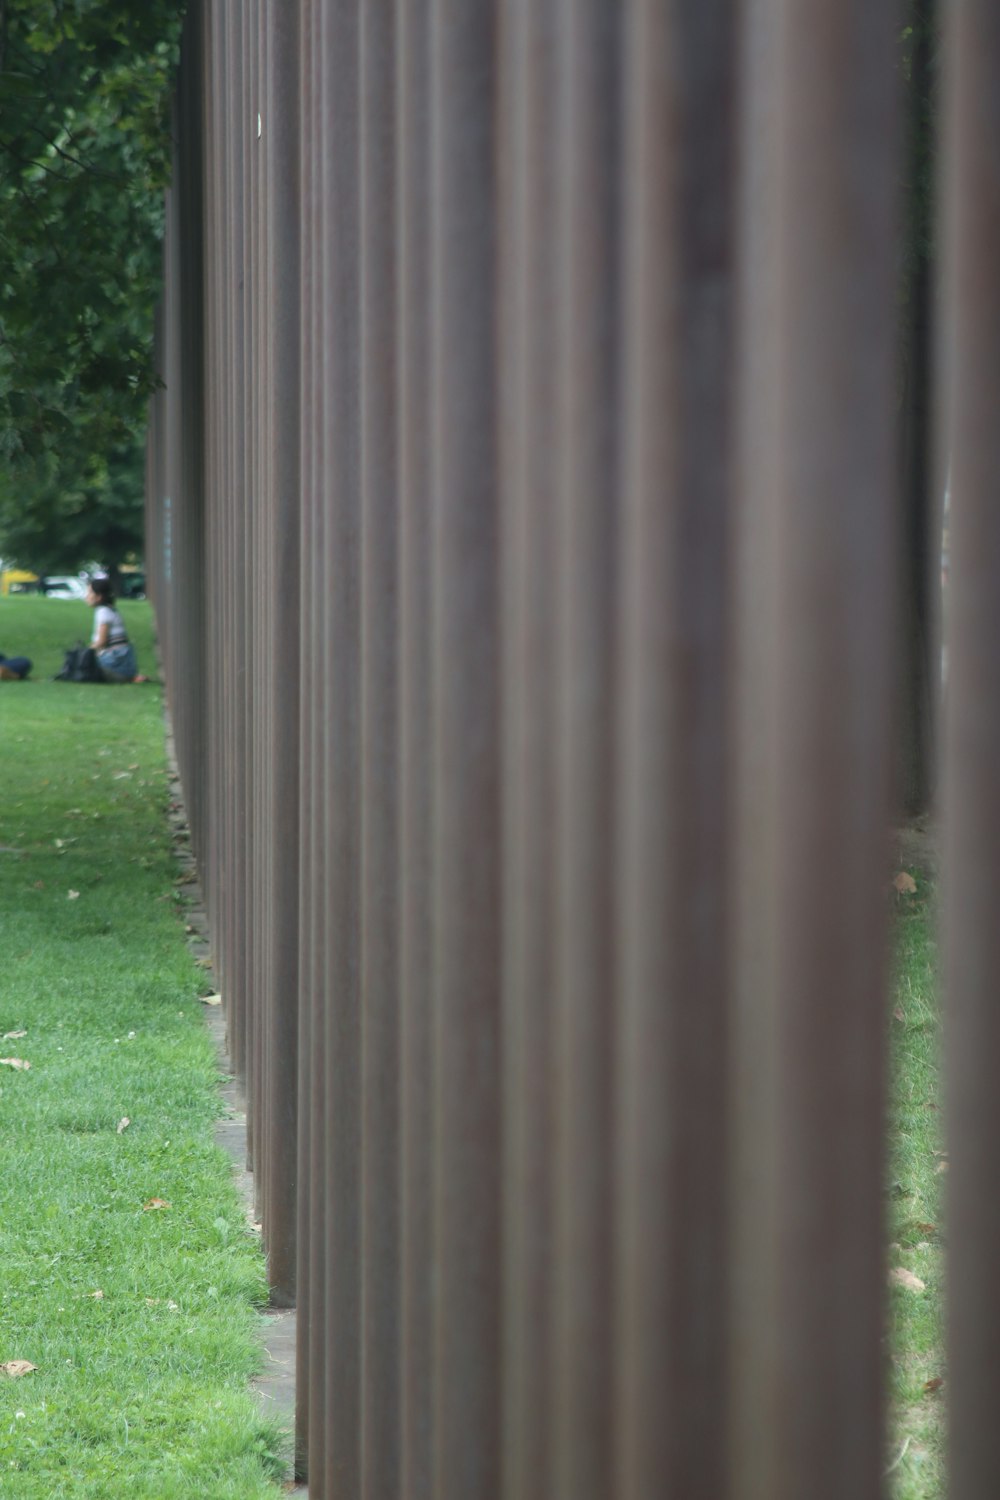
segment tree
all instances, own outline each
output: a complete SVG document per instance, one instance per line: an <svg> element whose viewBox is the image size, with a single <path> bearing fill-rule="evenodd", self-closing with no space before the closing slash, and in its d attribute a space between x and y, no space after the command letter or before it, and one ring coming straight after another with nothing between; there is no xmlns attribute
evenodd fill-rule
<svg viewBox="0 0 1000 1500"><path fill-rule="evenodd" d="M140 540L143 490L141 439L149 396L156 384L152 361L153 310L159 286L164 192L170 174L169 99L179 40L183 0L0 0L0 435L0 550L29 565L69 567L96 555L112 564Z"/></svg>

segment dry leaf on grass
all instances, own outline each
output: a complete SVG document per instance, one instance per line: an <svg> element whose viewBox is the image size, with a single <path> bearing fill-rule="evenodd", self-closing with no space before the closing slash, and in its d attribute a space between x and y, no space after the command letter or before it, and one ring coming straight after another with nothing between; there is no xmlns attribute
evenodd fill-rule
<svg viewBox="0 0 1000 1500"><path fill-rule="evenodd" d="M200 997L202 1003L208 1006L220 1006L222 1003L222 995L218 993Z"/></svg>
<svg viewBox="0 0 1000 1500"><path fill-rule="evenodd" d="M171 1207L170 1203L159 1198L154 1197L147 1201L143 1206L143 1211L167 1209Z"/></svg>
<svg viewBox="0 0 1000 1500"><path fill-rule="evenodd" d="M938 1391L942 1386L944 1382L942 1377L935 1377L924 1383L923 1390L928 1393L932 1393Z"/></svg>
<svg viewBox="0 0 1000 1500"><path fill-rule="evenodd" d="M121 1135L129 1126L131 1122L128 1117L123 1117L118 1123L116 1128L119 1135Z"/></svg>
<svg viewBox="0 0 1000 1500"><path fill-rule="evenodd" d="M896 1007L893 1012L893 1018L898 1022L905 1023L905 1015L901 1007Z"/></svg>
<svg viewBox="0 0 1000 1500"><path fill-rule="evenodd" d="M5 1066L15 1070L28 1071L31 1066L29 1061L17 1058L0 1058L0 1066Z"/></svg>
<svg viewBox="0 0 1000 1500"><path fill-rule="evenodd" d="M890 1270L890 1278L908 1290L919 1293L926 1289L925 1283L906 1268L897 1267Z"/></svg>
<svg viewBox="0 0 1000 1500"><path fill-rule="evenodd" d="M195 962L195 966L204 969L212 969L213 959L209 956L196 959Z"/></svg>
<svg viewBox="0 0 1000 1500"><path fill-rule="evenodd" d="M18 1378L37 1370L37 1365L25 1360L15 1360L0 1364L0 1375L12 1378Z"/></svg>
<svg viewBox="0 0 1000 1500"><path fill-rule="evenodd" d="M16 1039L20 1039L28 1035L27 1031L22 1029L23 1030L15 1030L4 1033L2 1038L3 1040Z"/></svg>
<svg viewBox="0 0 1000 1500"><path fill-rule="evenodd" d="M68 900L74 900L79 899L80 893L81 892L70 889L68 892L67 897Z"/></svg>
<svg viewBox="0 0 1000 1500"><path fill-rule="evenodd" d="M912 876L905 871L900 871L893 880L893 884L897 892L901 894L912 894L916 893L917 887L916 883Z"/></svg>
<svg viewBox="0 0 1000 1500"><path fill-rule="evenodd" d="M919 1233L929 1235L937 1233L937 1227L934 1223L924 1222L918 1222L914 1225Z"/></svg>
<svg viewBox="0 0 1000 1500"><path fill-rule="evenodd" d="M935 1173L938 1174L946 1173L949 1168L949 1162L946 1158L940 1161L935 1169Z"/></svg>
<svg viewBox="0 0 1000 1500"><path fill-rule="evenodd" d="M92 1293L88 1294L91 1299L96 1300L103 1300L105 1295L102 1289L95 1289Z"/></svg>

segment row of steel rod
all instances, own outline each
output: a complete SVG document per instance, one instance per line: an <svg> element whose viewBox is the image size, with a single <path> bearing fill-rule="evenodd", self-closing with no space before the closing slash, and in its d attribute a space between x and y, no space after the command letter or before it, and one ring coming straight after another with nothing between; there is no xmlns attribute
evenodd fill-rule
<svg viewBox="0 0 1000 1500"><path fill-rule="evenodd" d="M274 1302L298 1307L296 1462L314 1500L872 1500L887 1493L884 1196L889 936L886 891L898 548L895 359L901 141L895 12L860 0L701 0L201 0L189 7L174 117L176 141L148 465L148 562L177 749L234 1065L247 1093L248 1142ZM1000 1212L987 1186L997 1140L995 851L1000 840L1000 421L1000 20L985 0L948 9L938 450L951 487L953 552L945 774L951 1500L1000 1494L1000 1429L994 1419Z"/></svg>

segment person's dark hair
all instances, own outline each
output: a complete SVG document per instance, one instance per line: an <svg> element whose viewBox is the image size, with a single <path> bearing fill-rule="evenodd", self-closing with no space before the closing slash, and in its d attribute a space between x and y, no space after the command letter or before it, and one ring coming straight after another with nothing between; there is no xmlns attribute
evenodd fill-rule
<svg viewBox="0 0 1000 1500"><path fill-rule="evenodd" d="M110 579L105 576L96 575L90 578L89 585L101 604L112 607L115 601Z"/></svg>

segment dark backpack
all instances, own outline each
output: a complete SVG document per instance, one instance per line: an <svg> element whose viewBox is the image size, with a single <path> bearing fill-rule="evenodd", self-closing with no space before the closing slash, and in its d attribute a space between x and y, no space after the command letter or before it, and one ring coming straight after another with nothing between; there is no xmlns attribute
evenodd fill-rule
<svg viewBox="0 0 1000 1500"><path fill-rule="evenodd" d="M66 651L63 667L55 676L54 680L81 683L93 683L105 681L94 649L79 642L76 646Z"/></svg>

